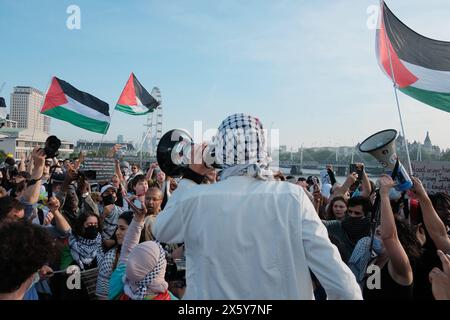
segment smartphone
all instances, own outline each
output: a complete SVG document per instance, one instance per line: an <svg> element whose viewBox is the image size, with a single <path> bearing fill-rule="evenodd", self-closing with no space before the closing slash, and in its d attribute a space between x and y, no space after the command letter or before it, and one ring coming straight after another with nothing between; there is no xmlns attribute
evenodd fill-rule
<svg viewBox="0 0 450 320"><path fill-rule="evenodd" d="M133 201L133 203L138 209L142 209L142 202L140 200L136 199Z"/></svg>
<svg viewBox="0 0 450 320"><path fill-rule="evenodd" d="M358 175L358 180L360 181L362 180L363 170L364 169L360 168L355 164L350 164L349 169L349 174L354 173L352 172L356 172Z"/></svg>

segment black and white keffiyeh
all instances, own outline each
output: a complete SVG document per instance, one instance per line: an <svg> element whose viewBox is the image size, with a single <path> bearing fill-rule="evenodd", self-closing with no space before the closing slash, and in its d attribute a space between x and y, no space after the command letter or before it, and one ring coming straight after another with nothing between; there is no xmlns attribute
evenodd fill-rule
<svg viewBox="0 0 450 320"><path fill-rule="evenodd" d="M109 282L111 275L114 270L116 259L116 255L121 251L116 248L112 248L105 254L99 266L98 276L97 280L96 293L99 296L108 298L109 288Z"/></svg>
<svg viewBox="0 0 450 320"><path fill-rule="evenodd" d="M262 124L259 119L245 114L240 113L229 116L222 122L218 129L218 132L214 140L215 157L216 161L223 169L221 173L221 180L225 179L231 176L242 175L250 176L264 180L269 179L274 176L269 167L271 160L267 152L266 137Z"/></svg>
<svg viewBox="0 0 450 320"><path fill-rule="evenodd" d="M98 266L99 265L104 255L102 245L102 239L99 233L95 239L87 239L82 237L78 237L72 234L71 234L69 238L69 246L72 257L78 264L83 271L85 267L85 265L90 265L95 258Z"/></svg>
<svg viewBox="0 0 450 320"><path fill-rule="evenodd" d="M162 246L157 242L155 242L158 246L160 253L158 262L155 268L149 273L142 280L133 282L133 287L129 285L129 280L124 274L124 290L125 294L129 296L133 300L143 300L147 293L148 289L154 280L158 277L159 273L163 270L165 259L165 252ZM134 287L135 289L131 288Z"/></svg>

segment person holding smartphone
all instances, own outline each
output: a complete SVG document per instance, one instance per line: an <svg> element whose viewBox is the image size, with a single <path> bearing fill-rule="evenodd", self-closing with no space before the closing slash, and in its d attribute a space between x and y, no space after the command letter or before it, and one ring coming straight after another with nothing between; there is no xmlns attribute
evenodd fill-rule
<svg viewBox="0 0 450 320"><path fill-rule="evenodd" d="M117 189L109 184L102 187L101 192L102 203L101 205L100 212L103 226L102 233L103 243L108 249L115 245L115 240L111 239L117 227L118 219L122 211L115 203L117 199Z"/></svg>

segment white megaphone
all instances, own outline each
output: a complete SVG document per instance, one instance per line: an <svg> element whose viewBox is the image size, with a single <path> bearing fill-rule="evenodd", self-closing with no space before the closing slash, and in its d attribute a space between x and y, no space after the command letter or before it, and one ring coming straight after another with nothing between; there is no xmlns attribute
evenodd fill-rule
<svg viewBox="0 0 450 320"><path fill-rule="evenodd" d="M395 140L397 136L397 131L393 129L388 129L376 133L370 136L359 145L359 151L369 153L379 161L382 166L386 169L388 174L390 174L397 183L395 189L399 191L404 191L412 188L413 184L408 174L403 166L398 159L395 143Z"/></svg>

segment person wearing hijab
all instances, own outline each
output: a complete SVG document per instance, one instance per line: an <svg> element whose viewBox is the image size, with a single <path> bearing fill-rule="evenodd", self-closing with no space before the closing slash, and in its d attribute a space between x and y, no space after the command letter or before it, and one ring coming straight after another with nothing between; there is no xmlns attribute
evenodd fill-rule
<svg viewBox="0 0 450 320"><path fill-rule="evenodd" d="M109 284L109 291L108 298L111 300L178 300L168 290L168 284L165 280L165 272L167 263L164 250L160 244L154 241L147 241L139 243L141 232L144 226L144 220L146 212L145 205L140 209L130 201L129 204L133 209L135 213L132 221L129 226L122 245L119 262L118 266L112 275Z"/></svg>
<svg viewBox="0 0 450 320"><path fill-rule="evenodd" d="M99 222L99 218L95 213L89 212L85 212L80 215L77 220L74 228L69 237L69 246L71 255L76 264L80 267L81 270L86 270L97 267L103 257L102 239L100 233Z"/></svg>
<svg viewBox="0 0 450 320"><path fill-rule="evenodd" d="M107 252L104 257L101 261L99 267L99 271L97 281L96 294L99 300L107 300L109 291L109 281L112 273L116 268L118 264L121 249L125 235L132 220L133 216L133 211L126 211L119 216L118 221L118 225L112 239L115 241L116 245Z"/></svg>
<svg viewBox="0 0 450 320"><path fill-rule="evenodd" d="M213 141L214 155L214 166L222 167L219 183L201 184L205 175L212 170L212 163L192 162L179 184L177 191L172 195L163 211L158 215L152 229L156 240L166 243L185 243L186 269L186 291L183 299L314 299L310 269L323 286L329 299L362 299L361 291L352 272L343 262L336 247L329 240L327 231L303 189L294 184L276 182L269 166L271 159L268 153L263 126L259 119L245 114L233 114L222 122Z"/></svg>

